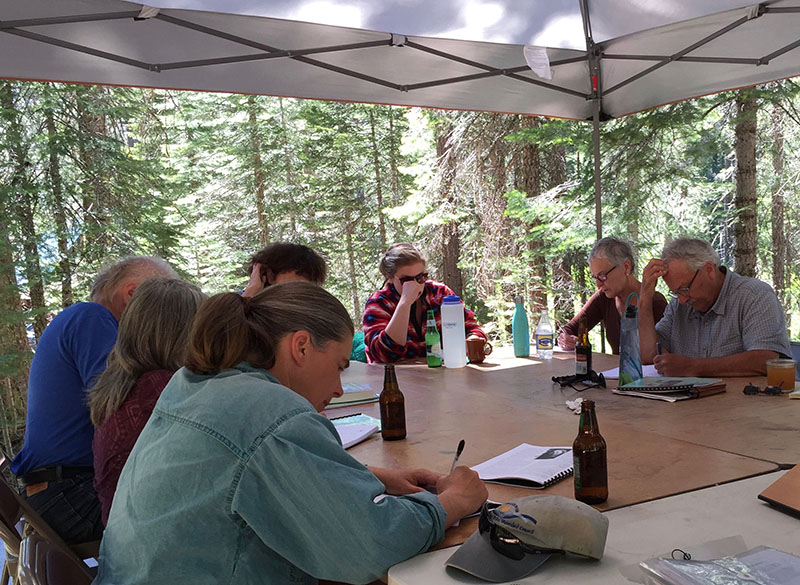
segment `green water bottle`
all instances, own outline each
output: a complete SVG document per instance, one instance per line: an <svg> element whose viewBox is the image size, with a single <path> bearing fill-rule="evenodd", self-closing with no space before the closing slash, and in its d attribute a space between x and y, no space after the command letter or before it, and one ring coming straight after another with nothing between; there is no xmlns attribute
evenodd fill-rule
<svg viewBox="0 0 800 585"><path fill-rule="evenodd" d="M515 306L512 318L512 334L514 353L515 357L528 357L530 352L530 336L528 319L521 295L514 298Z"/></svg>
<svg viewBox="0 0 800 585"><path fill-rule="evenodd" d="M438 367L442 366L442 355L441 338L437 328L433 310L427 310L427 320L425 337L427 360L428 367Z"/></svg>

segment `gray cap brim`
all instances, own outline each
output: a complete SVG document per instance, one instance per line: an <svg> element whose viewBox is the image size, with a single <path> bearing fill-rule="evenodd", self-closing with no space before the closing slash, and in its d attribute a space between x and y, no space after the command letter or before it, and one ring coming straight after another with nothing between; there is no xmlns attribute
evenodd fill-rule
<svg viewBox="0 0 800 585"><path fill-rule="evenodd" d="M481 579L492 582L503 582L521 579L534 571L550 558L551 554L526 554L522 560L516 560L506 557L494 550L489 539L489 533L480 534L477 530L468 540L464 542L446 562L446 566L452 567L466 572Z"/></svg>

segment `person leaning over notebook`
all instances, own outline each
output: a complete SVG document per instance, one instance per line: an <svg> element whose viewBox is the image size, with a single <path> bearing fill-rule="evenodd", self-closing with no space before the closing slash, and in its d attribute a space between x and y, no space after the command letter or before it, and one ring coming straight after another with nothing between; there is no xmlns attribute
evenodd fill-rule
<svg viewBox="0 0 800 585"><path fill-rule="evenodd" d="M99 570L94 585L224 583L311 584L323 579L362 584L381 578L391 566L424 551L443 537L445 528L481 506L488 492L476 473L463 465L447 476L424 470L393 470L365 467L343 449L333 424L320 413L333 397L342 395L340 374L348 364L354 327L347 311L335 297L310 282L290 282L269 287L251 299L231 292L210 297L200 308L191 327L187 362L166 385L122 472L100 549ZM438 495L422 490L423 485L436 485Z"/></svg>
<svg viewBox="0 0 800 585"><path fill-rule="evenodd" d="M652 360L659 373L669 376L741 376L766 374L766 360L780 356L789 357L791 353L783 311L772 288L762 281L736 274L720 264L720 259L709 243L698 239L680 238L666 244L659 259L652 259L644 269L640 294L639 330L643 363ZM650 309L659 276L671 290L672 298L661 320L654 324ZM661 342L661 356L657 343Z"/></svg>

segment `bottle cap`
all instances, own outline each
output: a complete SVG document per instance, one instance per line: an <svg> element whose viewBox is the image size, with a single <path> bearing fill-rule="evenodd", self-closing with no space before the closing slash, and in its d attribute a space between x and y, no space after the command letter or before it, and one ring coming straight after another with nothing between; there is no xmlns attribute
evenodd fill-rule
<svg viewBox="0 0 800 585"><path fill-rule="evenodd" d="M522 304L523 302L523 300L521 296L515 296L514 299L514 303L517 304Z"/></svg>
<svg viewBox="0 0 800 585"><path fill-rule="evenodd" d="M461 300L459 296L455 295L448 295L443 298L442 303L443 304L460 304Z"/></svg>

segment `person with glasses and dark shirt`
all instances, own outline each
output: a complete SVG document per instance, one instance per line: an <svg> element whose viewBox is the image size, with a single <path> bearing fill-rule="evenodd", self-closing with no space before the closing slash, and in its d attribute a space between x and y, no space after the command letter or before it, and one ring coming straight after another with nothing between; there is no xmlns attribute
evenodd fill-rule
<svg viewBox="0 0 800 585"><path fill-rule="evenodd" d="M628 242L612 237L606 237L597 241L590 252L588 259L591 272L597 286L597 290L577 314L561 330L557 339L559 347L569 351L575 348L580 320L584 319L589 330L599 322L603 323L608 341L614 354L619 354L620 336L620 319L625 312L627 296L633 292L639 293L641 285L634 275L635 261L632 247ZM658 322L664 314L667 302L664 296L655 292L652 303L652 315L654 322ZM631 304L637 305L637 296L631 298Z"/></svg>
<svg viewBox="0 0 800 585"><path fill-rule="evenodd" d="M642 361L651 360L661 374L669 376L730 376L765 375L767 359L791 356L783 310L771 286L757 279L738 275L721 265L719 256L709 243L698 239L680 238L666 244L659 259L652 259L643 271L640 305L639 327ZM651 320L646 309L652 305L655 286L660 276L672 292L672 299L658 324Z"/></svg>
<svg viewBox="0 0 800 585"><path fill-rule="evenodd" d="M412 243L395 243L387 249L380 263L379 270L385 279L384 288L374 292L367 301L363 317L363 328L368 362L390 363L405 359L425 357L425 328L427 310L434 310L437 326L441 332L441 318L440 309L443 297L456 294L444 284L429 280L426 270L426 259ZM486 335L479 326L472 311L465 308L465 335L467 339L486 339Z"/></svg>

